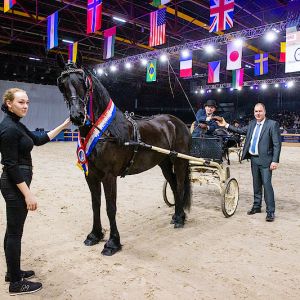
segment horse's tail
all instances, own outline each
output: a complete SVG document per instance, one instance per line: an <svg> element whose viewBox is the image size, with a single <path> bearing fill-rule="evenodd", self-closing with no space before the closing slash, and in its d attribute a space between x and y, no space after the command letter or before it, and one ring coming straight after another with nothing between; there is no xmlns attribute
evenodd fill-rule
<svg viewBox="0 0 300 300"><path fill-rule="evenodd" d="M184 191L183 204L185 210L186 208L189 212L191 205L191 189L190 172L189 163L187 163L185 175L184 187Z"/></svg>

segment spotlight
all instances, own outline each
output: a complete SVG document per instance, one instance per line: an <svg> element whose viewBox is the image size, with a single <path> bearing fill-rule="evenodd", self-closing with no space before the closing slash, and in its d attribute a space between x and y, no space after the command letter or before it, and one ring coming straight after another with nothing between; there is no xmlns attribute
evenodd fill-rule
<svg viewBox="0 0 300 300"><path fill-rule="evenodd" d="M265 39L269 42L271 42L277 39L277 36L275 32L273 31L268 31L265 36Z"/></svg>
<svg viewBox="0 0 300 300"><path fill-rule="evenodd" d="M211 93L212 91L210 88L207 92L207 93Z"/></svg>
<svg viewBox="0 0 300 300"><path fill-rule="evenodd" d="M218 92L220 93L222 91L221 88L218 88L217 91Z"/></svg>
<svg viewBox="0 0 300 300"><path fill-rule="evenodd" d="M264 83L261 85L261 87L263 90L267 89L267 85L268 84Z"/></svg>
<svg viewBox="0 0 300 300"><path fill-rule="evenodd" d="M166 62L168 59L167 55L166 54L162 54L160 57L160 61L162 62Z"/></svg>
<svg viewBox="0 0 300 300"><path fill-rule="evenodd" d="M277 82L274 86L276 87L274 88L278 88L279 86L279 84Z"/></svg>
<svg viewBox="0 0 300 300"><path fill-rule="evenodd" d="M205 92L205 90L201 89L200 92L202 94L206 93Z"/></svg>
<svg viewBox="0 0 300 300"><path fill-rule="evenodd" d="M231 86L230 91L233 91L233 88Z"/></svg>
<svg viewBox="0 0 300 300"><path fill-rule="evenodd" d="M103 69L99 68L97 71L97 72L100 76L104 73Z"/></svg>
<svg viewBox="0 0 300 300"><path fill-rule="evenodd" d="M126 62L125 67L127 69L131 69L132 66L130 62Z"/></svg>
<svg viewBox="0 0 300 300"><path fill-rule="evenodd" d="M204 46L205 51L210 54L214 52L215 50L214 46L209 44L209 45Z"/></svg>
<svg viewBox="0 0 300 300"><path fill-rule="evenodd" d="M198 90L197 91L196 89L195 94L198 94Z"/></svg>
<svg viewBox="0 0 300 300"><path fill-rule="evenodd" d="M113 64L110 68L111 71L113 72L117 71L117 67L114 65Z"/></svg>
<svg viewBox="0 0 300 300"><path fill-rule="evenodd" d="M148 61L146 59L142 59L141 62L142 65L145 66L146 66Z"/></svg>
<svg viewBox="0 0 300 300"><path fill-rule="evenodd" d="M288 83L287 81L287 88L293 87L294 86L294 82L293 81L289 81Z"/></svg>
<svg viewBox="0 0 300 300"><path fill-rule="evenodd" d="M187 58L190 54L189 50L185 49L181 51L181 54L183 58Z"/></svg>
<svg viewBox="0 0 300 300"><path fill-rule="evenodd" d="M242 46L243 44L243 40L240 38L234 40L234 45L237 46Z"/></svg>
<svg viewBox="0 0 300 300"><path fill-rule="evenodd" d="M254 87L252 86L250 86L250 88L252 91Z"/></svg>

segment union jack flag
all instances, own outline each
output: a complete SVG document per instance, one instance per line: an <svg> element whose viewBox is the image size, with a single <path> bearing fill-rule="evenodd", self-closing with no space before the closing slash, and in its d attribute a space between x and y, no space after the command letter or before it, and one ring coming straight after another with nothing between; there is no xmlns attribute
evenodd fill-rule
<svg viewBox="0 0 300 300"><path fill-rule="evenodd" d="M233 22L234 4L234 0L210 0L210 25L209 32L216 32L229 29L233 27Z"/></svg>
<svg viewBox="0 0 300 300"><path fill-rule="evenodd" d="M166 28L166 8L164 8L150 13L150 31L149 46L151 47L164 44L166 41L166 36L165 32Z"/></svg>
<svg viewBox="0 0 300 300"><path fill-rule="evenodd" d="M87 3L87 33L93 33L100 29L101 28L102 8L102 0L88 0Z"/></svg>

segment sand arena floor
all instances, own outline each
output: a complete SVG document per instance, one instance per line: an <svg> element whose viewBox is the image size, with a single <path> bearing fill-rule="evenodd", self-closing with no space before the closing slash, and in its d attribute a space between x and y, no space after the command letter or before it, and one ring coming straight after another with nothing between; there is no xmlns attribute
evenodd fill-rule
<svg viewBox="0 0 300 300"><path fill-rule="evenodd" d="M117 221L123 246L123 250L111 258L100 255L104 242L92 247L83 246L83 241L91 229L92 215L90 195L82 173L75 166L75 153L76 143L51 143L41 147L36 147L33 152L34 168L34 176L32 190L38 201L39 207L37 212L29 213L23 238L22 265L23 269L34 269L44 288L36 294L18 297L25 299L189 299L300 299L300 177L299 170L300 147L283 147L280 167L274 174L273 180L277 206L275 223L265 223L265 213L247 216L246 212L252 205L252 186L249 162L238 163L236 157L232 156L231 174L238 179L240 187L240 202L236 213L232 218L224 219L220 207L220 198L218 190L212 186L193 186L193 204L184 229L176 230L169 224L173 210L165 205L162 198L162 190L163 178L158 167L139 175L129 176L118 181L118 204ZM2 247L0 257L0 300L11 299L7 291L9 286L4 283L5 262ZM1 195L0 206L0 237L2 246L5 229L5 205ZM105 231L109 230L104 201L102 201L102 221ZM110 232L106 232L106 239Z"/></svg>

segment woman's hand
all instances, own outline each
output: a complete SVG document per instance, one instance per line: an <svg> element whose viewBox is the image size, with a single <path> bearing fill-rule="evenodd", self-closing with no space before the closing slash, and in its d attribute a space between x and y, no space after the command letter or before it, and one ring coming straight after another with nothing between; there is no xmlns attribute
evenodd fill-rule
<svg viewBox="0 0 300 300"><path fill-rule="evenodd" d="M70 119L70 117L68 117L62 124L63 128L61 129L65 129L69 127L72 123Z"/></svg>
<svg viewBox="0 0 300 300"><path fill-rule="evenodd" d="M37 203L33 195L31 193L25 197L25 201L27 205L27 209L30 211L33 211L37 209Z"/></svg>

